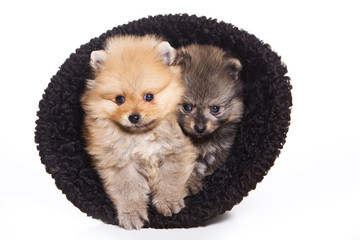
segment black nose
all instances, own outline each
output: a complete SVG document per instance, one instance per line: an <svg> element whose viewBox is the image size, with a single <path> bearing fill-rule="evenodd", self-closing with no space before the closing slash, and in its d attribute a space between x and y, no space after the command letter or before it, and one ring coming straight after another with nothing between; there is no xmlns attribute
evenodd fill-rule
<svg viewBox="0 0 360 240"><path fill-rule="evenodd" d="M134 124L138 123L140 119L140 115L138 114L133 114L128 117L128 118L130 122Z"/></svg>
<svg viewBox="0 0 360 240"><path fill-rule="evenodd" d="M203 133L206 129L206 125L195 125L194 127L197 132L199 133Z"/></svg>

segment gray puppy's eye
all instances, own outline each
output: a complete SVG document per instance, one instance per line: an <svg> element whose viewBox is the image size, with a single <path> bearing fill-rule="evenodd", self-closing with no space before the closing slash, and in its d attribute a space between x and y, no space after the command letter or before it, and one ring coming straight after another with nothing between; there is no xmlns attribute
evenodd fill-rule
<svg viewBox="0 0 360 240"><path fill-rule="evenodd" d="M219 114L220 110L220 107L218 106L213 106L210 108L210 112L215 115L218 114Z"/></svg>
<svg viewBox="0 0 360 240"><path fill-rule="evenodd" d="M185 103L184 105L183 103L183 108L185 112L191 112L192 110L192 106L189 104Z"/></svg>

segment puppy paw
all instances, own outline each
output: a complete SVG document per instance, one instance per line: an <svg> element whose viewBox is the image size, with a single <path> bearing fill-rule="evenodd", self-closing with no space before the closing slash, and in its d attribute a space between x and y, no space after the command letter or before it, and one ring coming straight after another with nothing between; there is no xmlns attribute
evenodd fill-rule
<svg viewBox="0 0 360 240"><path fill-rule="evenodd" d="M119 225L128 230L134 230L134 229L138 230L143 227L145 221L148 221L147 211L141 210L140 209L135 211L129 212L122 212L118 214L118 217Z"/></svg>
<svg viewBox="0 0 360 240"><path fill-rule="evenodd" d="M202 190L203 186L201 179L197 178L190 178L187 183L187 195L192 195L196 194Z"/></svg>
<svg viewBox="0 0 360 240"><path fill-rule="evenodd" d="M194 195L201 191L203 186L204 185L200 182L193 182L192 184L188 185L188 195Z"/></svg>
<svg viewBox="0 0 360 240"><path fill-rule="evenodd" d="M183 199L173 200L159 199L155 199L153 202L154 205L159 213L165 216L172 216L172 214L176 214L180 212L182 208L186 207Z"/></svg>

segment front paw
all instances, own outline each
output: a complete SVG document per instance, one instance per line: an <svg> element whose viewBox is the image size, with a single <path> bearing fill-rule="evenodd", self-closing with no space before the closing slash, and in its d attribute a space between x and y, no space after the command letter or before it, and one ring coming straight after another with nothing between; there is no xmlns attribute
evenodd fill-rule
<svg viewBox="0 0 360 240"><path fill-rule="evenodd" d="M139 209L131 212L120 212L118 213L118 217L119 225L128 230L134 230L134 229L138 230L143 227L145 221L148 221L147 210L143 210Z"/></svg>
<svg viewBox="0 0 360 240"><path fill-rule="evenodd" d="M188 188L187 195L192 195L196 194L202 190L203 185L201 181L202 180L197 180L199 181L194 181L188 182Z"/></svg>
<svg viewBox="0 0 360 240"><path fill-rule="evenodd" d="M172 216L172 214L176 214L180 212L183 207L184 209L185 205L183 198L175 200L170 200L158 198L153 199L153 203L159 213L165 216Z"/></svg>

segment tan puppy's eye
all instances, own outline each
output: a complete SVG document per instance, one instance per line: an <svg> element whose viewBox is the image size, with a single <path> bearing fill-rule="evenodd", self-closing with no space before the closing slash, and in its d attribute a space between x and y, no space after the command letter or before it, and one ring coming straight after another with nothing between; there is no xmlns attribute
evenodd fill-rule
<svg viewBox="0 0 360 240"><path fill-rule="evenodd" d="M153 100L154 96L153 94L149 93L148 93L144 95L144 100L148 102L151 102Z"/></svg>
<svg viewBox="0 0 360 240"><path fill-rule="evenodd" d="M120 105L124 103L125 101L125 97L123 96L116 96L115 101L116 103Z"/></svg>

